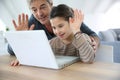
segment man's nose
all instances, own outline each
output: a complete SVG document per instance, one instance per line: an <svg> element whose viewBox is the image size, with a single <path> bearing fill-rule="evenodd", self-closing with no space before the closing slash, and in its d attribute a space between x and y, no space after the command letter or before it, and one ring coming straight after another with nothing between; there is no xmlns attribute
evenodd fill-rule
<svg viewBox="0 0 120 80"><path fill-rule="evenodd" d="M43 14L44 13L40 10L37 11L38 16L42 16Z"/></svg>

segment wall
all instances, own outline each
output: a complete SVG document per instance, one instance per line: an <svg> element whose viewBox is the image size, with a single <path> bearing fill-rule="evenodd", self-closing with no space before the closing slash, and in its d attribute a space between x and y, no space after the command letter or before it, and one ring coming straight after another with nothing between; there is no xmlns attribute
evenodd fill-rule
<svg viewBox="0 0 120 80"><path fill-rule="evenodd" d="M27 4L26 0L1 0L0 3L0 7L1 13L0 14L0 18L5 24L7 26L11 29L9 30L14 30L14 28L12 22L13 19L17 21L18 15L24 13L29 15L30 17L30 12L28 7Z"/></svg>
<svg viewBox="0 0 120 80"><path fill-rule="evenodd" d="M120 15L119 17L120 11L120 1L118 0L88 0L90 1L86 0L65 0L67 1L63 0L54 0L54 4L55 6L59 4L66 4L72 7L72 8L76 8L82 10L84 14L85 18L84 19L84 23L86 24L93 30L97 33L102 30L106 30L110 28L119 28L120 26ZM117 11L118 9L119 11L119 12ZM111 11L110 9L111 7ZM115 8L112 8L113 7Z"/></svg>
<svg viewBox="0 0 120 80"><path fill-rule="evenodd" d="M76 8L82 10L85 16L84 22L93 30L96 32L98 32L100 30L105 30L112 27L113 28L119 27L120 25L119 20L120 22L120 17L112 15L107 15L107 17L105 13L111 5L118 1L119 0L53 0L54 4L54 6L59 5L57 4L61 4L63 3L68 5L72 7L72 8ZM30 12L26 2L26 0L1 0L0 3L1 14L0 17L5 24L6 26L10 27L11 30L15 30L14 29L12 22L12 19L18 20L17 19L18 14L24 13L29 14L30 17Z"/></svg>

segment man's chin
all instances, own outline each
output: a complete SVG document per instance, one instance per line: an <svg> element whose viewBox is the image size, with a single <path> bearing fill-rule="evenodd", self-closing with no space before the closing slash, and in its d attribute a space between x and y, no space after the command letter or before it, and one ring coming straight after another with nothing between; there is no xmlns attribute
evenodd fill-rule
<svg viewBox="0 0 120 80"><path fill-rule="evenodd" d="M47 21L39 21L40 23L44 25L47 24Z"/></svg>
<svg viewBox="0 0 120 80"><path fill-rule="evenodd" d="M45 24L45 21L38 21L42 24Z"/></svg>

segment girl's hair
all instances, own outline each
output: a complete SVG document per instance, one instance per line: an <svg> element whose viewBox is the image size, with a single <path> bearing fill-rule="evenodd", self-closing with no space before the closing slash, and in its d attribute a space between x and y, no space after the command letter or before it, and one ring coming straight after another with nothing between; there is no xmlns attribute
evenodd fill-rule
<svg viewBox="0 0 120 80"><path fill-rule="evenodd" d="M50 15L50 19L57 17L61 17L65 19L67 21L69 21L69 17L73 17L74 16L72 8L71 8L68 6L64 4L61 4L55 7L53 7L53 9L51 11Z"/></svg>
<svg viewBox="0 0 120 80"><path fill-rule="evenodd" d="M37 0L27 0L27 3L30 8L31 3L32 3ZM45 0L51 5L53 5L53 1L51 0Z"/></svg>

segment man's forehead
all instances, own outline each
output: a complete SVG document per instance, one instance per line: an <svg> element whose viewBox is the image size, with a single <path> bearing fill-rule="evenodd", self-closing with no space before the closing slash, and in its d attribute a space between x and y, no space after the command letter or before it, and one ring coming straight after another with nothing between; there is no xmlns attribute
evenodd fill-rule
<svg viewBox="0 0 120 80"><path fill-rule="evenodd" d="M35 1L30 4L30 8L35 8L33 7L40 6L38 7L43 6L48 3L47 2L46 0L37 0Z"/></svg>
<svg viewBox="0 0 120 80"><path fill-rule="evenodd" d="M36 2L40 2L38 3L42 2L40 3L45 2L52 2L52 0L31 0L30 4Z"/></svg>

